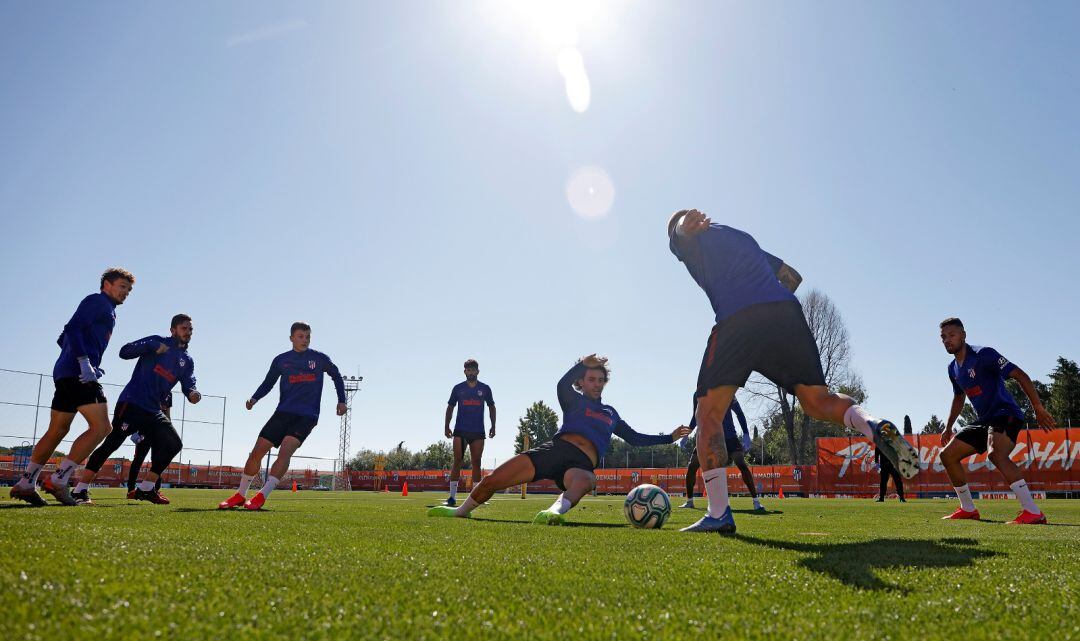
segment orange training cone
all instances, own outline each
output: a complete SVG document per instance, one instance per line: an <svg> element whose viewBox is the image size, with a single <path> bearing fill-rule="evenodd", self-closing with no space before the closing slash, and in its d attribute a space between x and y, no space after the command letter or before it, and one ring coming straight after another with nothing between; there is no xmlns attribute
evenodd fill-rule
<svg viewBox="0 0 1080 641"><path fill-rule="evenodd" d="M408 496L408 488L407 481L403 482L402 491L402 496Z"/></svg>
<svg viewBox="0 0 1080 641"><path fill-rule="evenodd" d="M294 480L293 479L292 486L292 492L295 493L298 491L297 482Z"/></svg>
<svg viewBox="0 0 1080 641"><path fill-rule="evenodd" d="M779 488L778 497L779 499L783 499L785 498L784 493L782 486Z"/></svg>

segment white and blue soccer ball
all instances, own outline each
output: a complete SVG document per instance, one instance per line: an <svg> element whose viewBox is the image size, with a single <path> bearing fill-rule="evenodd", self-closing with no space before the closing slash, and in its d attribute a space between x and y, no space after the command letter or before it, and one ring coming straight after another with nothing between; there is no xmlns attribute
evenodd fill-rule
<svg viewBox="0 0 1080 641"><path fill-rule="evenodd" d="M624 504L624 513L630 524L637 528L652 529L660 529L671 515L671 505L669 496L662 488L651 484L640 484L627 494Z"/></svg>

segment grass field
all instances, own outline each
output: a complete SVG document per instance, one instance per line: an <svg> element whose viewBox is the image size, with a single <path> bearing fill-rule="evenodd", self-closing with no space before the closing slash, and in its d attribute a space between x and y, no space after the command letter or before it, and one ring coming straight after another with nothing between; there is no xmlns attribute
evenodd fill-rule
<svg viewBox="0 0 1080 641"><path fill-rule="evenodd" d="M612 639L764 638L833 639L1080 639L1080 501L1042 501L1052 525L1019 527L1002 524L1018 511L1015 501L980 501L984 522L942 522L939 517L955 508L953 501L777 500L765 501L770 514L753 515L745 498L734 501L739 533L731 537L678 533L703 512L677 509L663 531L637 531L624 524L620 498L588 498L572 513L570 527L533 526L529 520L553 498L498 496L471 520L426 518L425 508L444 499L444 494L275 493L264 512L220 512L213 508L228 492L173 489L170 507L125 501L120 490L94 490L96 507L31 509L0 499L0 628L4 641L156 638L199 639Z"/></svg>

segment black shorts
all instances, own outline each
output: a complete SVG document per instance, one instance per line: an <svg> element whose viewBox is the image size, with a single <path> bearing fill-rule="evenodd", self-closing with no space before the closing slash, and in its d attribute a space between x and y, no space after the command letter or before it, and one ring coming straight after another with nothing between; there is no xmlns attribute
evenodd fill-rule
<svg viewBox="0 0 1080 641"><path fill-rule="evenodd" d="M465 445L469 445L474 441L479 440L483 441L486 437L484 432L460 432L456 430L453 433L453 437L462 439L462 440Z"/></svg>
<svg viewBox="0 0 1080 641"><path fill-rule="evenodd" d="M83 383L79 381L77 377L66 377L55 380L55 391L51 406L53 410L66 413L75 413L78 408L85 405L103 403L107 402L102 386L99 382Z"/></svg>
<svg viewBox="0 0 1080 641"><path fill-rule="evenodd" d="M729 455L736 453L744 452L742 440L738 437L725 438L727 451Z"/></svg>
<svg viewBox="0 0 1080 641"><path fill-rule="evenodd" d="M154 413L148 411L136 405L126 402L119 402L116 407L112 422L113 429L125 434L126 438L137 431L151 442L159 429L175 430L168 417L161 411Z"/></svg>
<svg viewBox="0 0 1080 641"><path fill-rule="evenodd" d="M696 396L703 397L709 390L722 386L742 387L755 370L789 392L793 392L795 385L826 385L818 349L805 319L801 305L793 300L753 305L739 311L714 326L704 354L698 378Z"/></svg>
<svg viewBox="0 0 1080 641"><path fill-rule="evenodd" d="M259 437L269 440L275 447L279 447L286 436L291 436L295 438L302 444L317 424L316 418L276 410L260 432Z"/></svg>
<svg viewBox="0 0 1080 641"><path fill-rule="evenodd" d="M530 458L535 470L533 481L545 479L553 480L560 490L566 490L562 480L567 470L577 468L592 472L595 468L588 455L576 446L560 438L556 438L551 441L523 453Z"/></svg>
<svg viewBox="0 0 1080 641"><path fill-rule="evenodd" d="M983 424L970 424L957 431L955 438L971 446L980 454L987 451L990 433L991 429L995 433L1003 433L1015 444L1022 427L1023 420L1011 415L1006 415L989 419Z"/></svg>

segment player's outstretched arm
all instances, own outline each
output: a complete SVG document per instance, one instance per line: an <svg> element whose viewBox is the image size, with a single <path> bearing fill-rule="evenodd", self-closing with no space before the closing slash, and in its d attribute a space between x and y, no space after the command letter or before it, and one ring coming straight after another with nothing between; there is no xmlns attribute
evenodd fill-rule
<svg viewBox="0 0 1080 641"><path fill-rule="evenodd" d="M168 351L168 347L163 343L161 337L153 335L126 344L120 348L119 355L121 359L130 360L145 356L156 354L161 354Z"/></svg>
<svg viewBox="0 0 1080 641"><path fill-rule="evenodd" d="M1014 367L1008 376L1017 381L1028 398L1033 408L1036 418L1037 423L1044 431L1052 429L1056 426L1055 420L1048 412L1043 405L1037 393L1029 376L1020 367Z"/></svg>
<svg viewBox="0 0 1080 641"><path fill-rule="evenodd" d="M586 357L583 361L572 366L563 376L557 384L557 396L562 410L564 414L572 411L577 408L581 401L582 396L573 387L574 382L582 378L588 368L585 362L590 357ZM593 354L590 358L595 358L595 354Z"/></svg>
<svg viewBox="0 0 1080 641"><path fill-rule="evenodd" d="M249 410L263 397L270 391L277 381L280 376L280 372L277 366L277 360L271 362L272 363L263 381L250 399L246 402L245 406Z"/></svg>
<svg viewBox="0 0 1080 641"><path fill-rule="evenodd" d="M629 444L636 447L641 446L652 446L656 445L669 444L682 437L686 436L691 432L691 428L684 426L679 426L669 434L659 434L655 435L639 433L634 430L624 421L620 419L613 430L613 434L621 438Z"/></svg>

